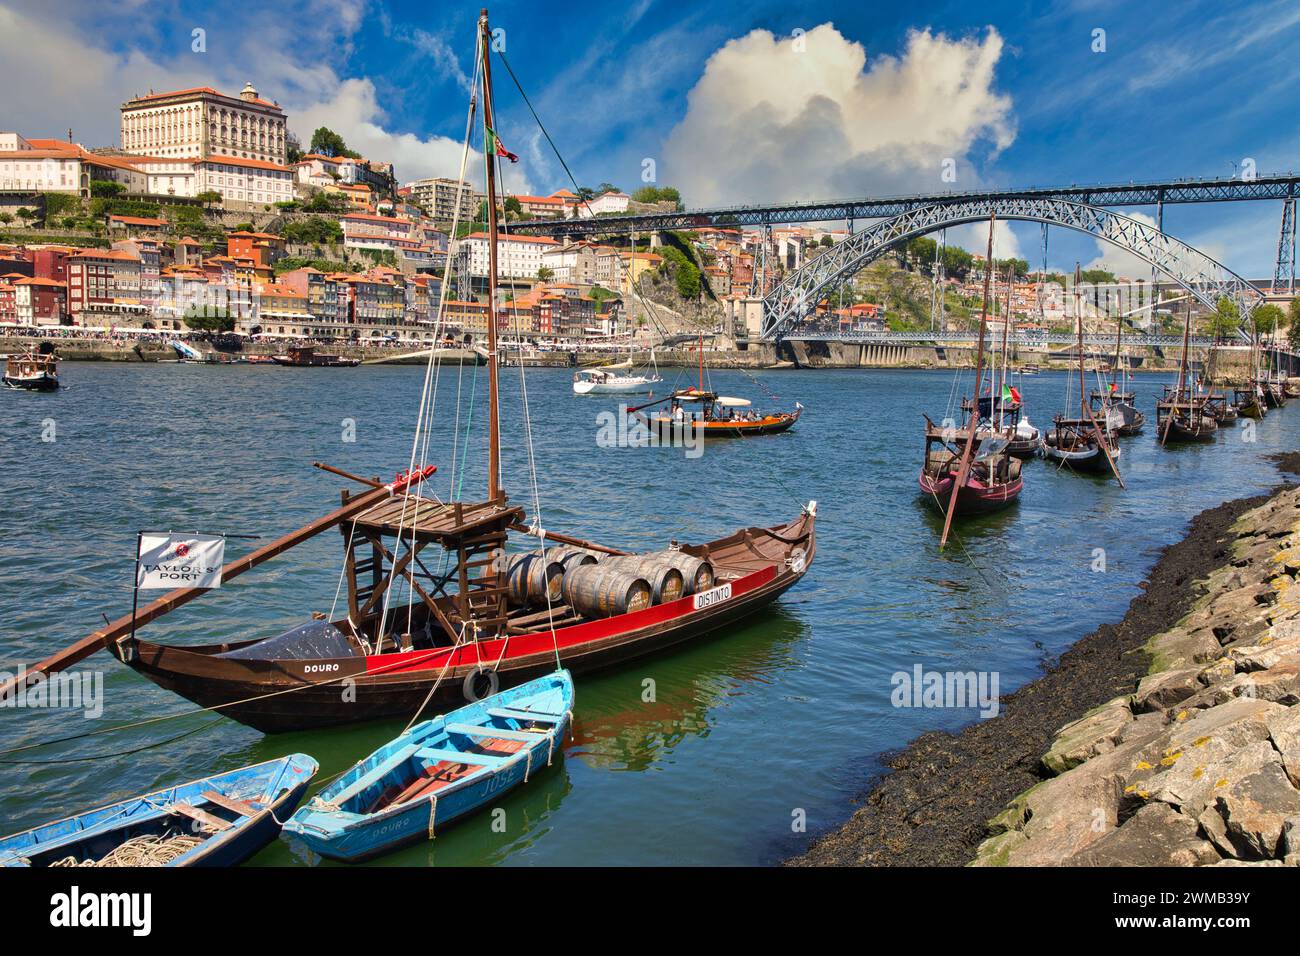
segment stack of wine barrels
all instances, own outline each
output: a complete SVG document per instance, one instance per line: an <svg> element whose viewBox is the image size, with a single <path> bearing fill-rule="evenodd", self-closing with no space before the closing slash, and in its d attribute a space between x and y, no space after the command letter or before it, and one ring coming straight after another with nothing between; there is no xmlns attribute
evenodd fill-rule
<svg viewBox="0 0 1300 956"><path fill-rule="evenodd" d="M677 569L682 574L684 581L683 594L688 595L707 590L714 585L715 575L711 563L706 560L690 555L678 550L670 549L641 556L645 561L657 561Z"/></svg>
<svg viewBox="0 0 1300 956"><path fill-rule="evenodd" d="M549 558L542 552L527 552L498 558L498 566L504 568L509 598L513 603L520 605L558 603L561 596L561 583L565 573L565 566L560 562Z"/></svg>
<svg viewBox="0 0 1300 956"><path fill-rule="evenodd" d="M561 563L566 572L571 568L577 566L596 563L599 557L597 553L582 548L563 546L555 546L546 549L544 553L549 560Z"/></svg>
<svg viewBox="0 0 1300 956"><path fill-rule="evenodd" d="M652 589L652 597L655 604L673 601L684 595L684 574L672 564L656 556L627 555L606 557L599 563L603 567L611 567L645 579Z"/></svg>
<svg viewBox="0 0 1300 956"><path fill-rule="evenodd" d="M594 564L582 564L573 567L563 574L561 589L564 602L577 613L587 617L607 617L645 609L653 603L652 586L643 578L603 562Z"/></svg>

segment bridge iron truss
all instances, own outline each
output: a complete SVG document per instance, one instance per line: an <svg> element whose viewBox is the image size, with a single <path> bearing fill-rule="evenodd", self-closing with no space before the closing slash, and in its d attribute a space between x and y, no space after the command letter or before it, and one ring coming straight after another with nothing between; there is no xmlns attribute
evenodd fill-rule
<svg viewBox="0 0 1300 956"><path fill-rule="evenodd" d="M1225 297L1234 301L1243 325L1264 298L1259 289L1213 259L1150 224L1095 206L1049 196L987 194L961 202L947 202L913 208L874 224L836 244L784 278L764 299L762 338L772 341L791 336L794 326L813 312L823 290L857 272L892 248L915 237L944 228L988 220L992 214L1004 220L1032 221L1069 228L1094 236L1134 254L1182 286L1211 310Z"/></svg>
<svg viewBox="0 0 1300 956"><path fill-rule="evenodd" d="M1285 200L1300 196L1300 177L1287 174L1246 179L1194 179L1147 183L1080 185L977 192L951 192L883 198L864 198L723 207L672 212L596 218L529 220L510 225L513 233L582 237L711 227L757 227L805 222L842 221L852 222L894 217L917 208L939 205L961 205L976 201L1003 201L1021 199L1058 199L1096 207L1114 207L1238 201Z"/></svg>

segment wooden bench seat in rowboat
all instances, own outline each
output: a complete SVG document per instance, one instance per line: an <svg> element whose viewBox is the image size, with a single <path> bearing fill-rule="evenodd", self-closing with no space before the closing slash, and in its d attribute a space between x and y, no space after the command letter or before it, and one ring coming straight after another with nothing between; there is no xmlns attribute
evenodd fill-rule
<svg viewBox="0 0 1300 956"><path fill-rule="evenodd" d="M261 812L258 807L246 800L233 798L214 790L202 791L202 798L214 804L246 817L252 817Z"/></svg>
<svg viewBox="0 0 1300 956"><path fill-rule="evenodd" d="M551 713L523 711L509 708L489 708L487 712L489 716L504 718L545 722L554 724L559 722L563 717Z"/></svg>
<svg viewBox="0 0 1300 956"><path fill-rule="evenodd" d="M502 729L466 724L455 723L446 725L447 732L473 737L486 738L496 738L507 740L530 742L535 742L546 735L548 731L536 730L531 731Z"/></svg>
<svg viewBox="0 0 1300 956"><path fill-rule="evenodd" d="M193 806L186 802L178 802L169 805L168 809L172 812L189 818L218 832L230 829L234 824L206 812Z"/></svg>
<svg viewBox="0 0 1300 956"><path fill-rule="evenodd" d="M499 767L515 757L501 757L441 748L424 748L416 754L417 758L454 763L477 765L486 768L492 768Z"/></svg>

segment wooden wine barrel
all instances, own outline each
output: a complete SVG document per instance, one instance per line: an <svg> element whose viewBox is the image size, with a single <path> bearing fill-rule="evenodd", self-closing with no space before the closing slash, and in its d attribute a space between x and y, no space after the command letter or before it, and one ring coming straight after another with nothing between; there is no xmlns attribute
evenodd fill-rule
<svg viewBox="0 0 1300 956"><path fill-rule="evenodd" d="M518 605L558 603L561 595L561 582L565 572L564 566L559 562L547 559L536 551L506 556L506 582L510 600Z"/></svg>
<svg viewBox="0 0 1300 956"><path fill-rule="evenodd" d="M635 555L607 557L600 563L604 566L609 566L645 578L651 586L653 601L657 604L676 600L685 594L684 574L670 563L659 558Z"/></svg>
<svg viewBox="0 0 1300 956"><path fill-rule="evenodd" d="M710 562L677 550L670 549L645 555L644 558L660 560L674 567L682 573L684 580L684 594L689 595L712 588L715 580L714 570Z"/></svg>
<svg viewBox="0 0 1300 956"><path fill-rule="evenodd" d="M644 609L650 606L652 601L652 588L645 579L616 568L600 563L580 565L572 568L562 576L562 598L568 606L584 616L601 618Z"/></svg>
<svg viewBox="0 0 1300 956"><path fill-rule="evenodd" d="M545 553L548 559L560 563L566 571L573 567L597 563L598 558L596 554L584 549L566 546L555 546L547 549Z"/></svg>

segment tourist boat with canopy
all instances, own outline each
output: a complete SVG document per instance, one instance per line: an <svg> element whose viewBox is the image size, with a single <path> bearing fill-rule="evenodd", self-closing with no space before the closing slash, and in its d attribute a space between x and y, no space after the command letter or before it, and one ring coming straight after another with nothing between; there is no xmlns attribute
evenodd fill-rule
<svg viewBox="0 0 1300 956"><path fill-rule="evenodd" d="M244 862L277 838L283 821L297 806L319 768L315 759L297 753L125 800L0 839L0 867L88 867L161 866L175 867L232 866Z"/></svg>
<svg viewBox="0 0 1300 956"><path fill-rule="evenodd" d="M1079 403L1080 412L1078 418L1062 414L1054 417L1052 430L1045 437L1043 450L1044 458L1078 473L1114 476L1123 488L1124 482L1117 465L1121 453L1119 447L1111 444L1109 430L1099 423L1090 404L1086 384L1082 301L1079 288L1081 277L1079 268L1076 264L1074 298L1076 315ZM1067 406L1070 402L1071 379L1067 377Z"/></svg>
<svg viewBox="0 0 1300 956"><path fill-rule="evenodd" d="M438 830L487 806L551 766L571 725L574 700L573 680L567 671L561 670L505 691L412 726L349 769L295 813L282 829L285 840L298 839L323 857L358 863L406 845L432 839Z"/></svg>
<svg viewBox="0 0 1300 956"><path fill-rule="evenodd" d="M665 537L660 546L637 553L553 531L509 497L503 484L496 320L487 329L488 408L472 421L487 433L486 496L477 500L433 491L429 436L437 390L436 351L429 355L407 468L389 483L321 466L361 487L344 493L339 508L223 566L221 580L228 580L327 531L337 530L344 546L338 593L345 606L313 614L280 635L187 646L146 640L136 631L207 592L197 587L180 587L89 634L0 685L0 699L20 691L34 676L61 670L105 647L135 672L195 703L265 732L291 731L409 715L425 705L438 711L552 673L558 665L578 674L625 662L717 631L760 611L803 578L816 554L816 501L807 501L793 517L769 523L752 522L712 540L686 542ZM487 33L476 47L475 76L480 78L488 222L488 299L498 301L497 162L509 157L495 131ZM531 501L539 509L543 484L530 453ZM462 164L466 163L479 100L471 98ZM532 443L528 406L522 402L524 442ZM444 317L449 281L443 283L437 321ZM464 475L465 456L452 460Z"/></svg>
<svg viewBox="0 0 1300 956"><path fill-rule="evenodd" d="M739 438L774 434L787 431L797 423L803 411L803 404L796 402L792 412L755 412L749 399L721 395L707 386L705 380L703 338L701 334L699 344L699 386L674 390L668 395L626 410L662 442L680 441L689 434L706 438ZM645 409L658 408L654 413L646 414Z"/></svg>
<svg viewBox="0 0 1300 956"><path fill-rule="evenodd" d="M1165 396L1157 401L1156 426L1162 448L1171 443L1211 442L1218 429L1218 422L1210 405L1209 397L1196 389L1190 372L1189 355L1191 308L1189 300L1185 315L1184 336L1177 383L1172 390L1166 389Z"/></svg>
<svg viewBox="0 0 1300 956"><path fill-rule="evenodd" d="M923 463L918 479L922 495L942 510L945 518L939 546L945 548L954 518L959 515L981 514L1005 508L1018 498L1023 489L1022 462L1007 451L1007 438L987 432L982 436L979 427L980 412L970 402L964 403L966 421L961 429L937 426L927 415ZM985 346L992 271L995 216L990 215L987 264L979 328L975 375L975 395L981 396L984 370Z"/></svg>
<svg viewBox="0 0 1300 956"><path fill-rule="evenodd" d="M6 388L37 391L54 391L60 387L57 369L57 357L52 353L31 352L7 356L2 382Z"/></svg>

